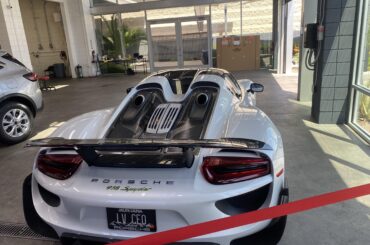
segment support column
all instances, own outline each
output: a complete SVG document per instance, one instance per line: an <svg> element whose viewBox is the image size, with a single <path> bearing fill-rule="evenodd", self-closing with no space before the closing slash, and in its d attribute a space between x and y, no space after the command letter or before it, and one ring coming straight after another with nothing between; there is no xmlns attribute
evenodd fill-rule
<svg viewBox="0 0 370 245"><path fill-rule="evenodd" d="M292 69L293 43L293 30L294 4L292 0L274 0L274 17L273 31L274 41L274 67L277 71L278 74L291 73Z"/></svg>
<svg viewBox="0 0 370 245"><path fill-rule="evenodd" d="M93 17L90 13L90 0L68 0L60 1L61 5L61 10L63 18L63 22L66 35L69 57L69 59L72 77L76 78L75 68L78 64L82 66L84 77L92 76L96 76L96 64L92 62L92 51L97 49L96 38L95 34L94 21Z"/></svg>
<svg viewBox="0 0 370 245"><path fill-rule="evenodd" d="M314 75L314 71L310 70L306 67L306 62L308 49L304 49L304 35L303 31L306 24L311 23L316 23L317 19L317 6L318 0L303 0L302 5L302 18L300 40L301 38L300 47L299 73L298 94L298 100L300 101L307 102L312 100L312 90ZM337 1L340 2L340 0Z"/></svg>
<svg viewBox="0 0 370 245"><path fill-rule="evenodd" d="M321 49L316 68L316 78L314 84L314 89L312 111L312 118L319 123L332 124L342 124L347 122L349 109L349 97L350 89L353 73L352 68L354 61L354 57L352 53L355 41L355 31L357 7L358 1L354 0L319 0L318 4L320 7L323 2L326 3L323 7L323 14L318 16L318 20L322 21L325 28L324 40L321 43Z"/></svg>
<svg viewBox="0 0 370 245"><path fill-rule="evenodd" d="M0 1L0 48L5 51L10 53L16 58L22 62L25 66L32 70L32 66L29 51L24 28L19 4L18 0L10 0L6 1Z"/></svg>
<svg viewBox="0 0 370 245"><path fill-rule="evenodd" d="M285 3L283 7L285 15L284 21L285 29L285 38L284 43L285 41L284 50L285 57L284 62L284 68L283 72L286 74L292 74L293 49L294 24L294 0L285 0Z"/></svg>

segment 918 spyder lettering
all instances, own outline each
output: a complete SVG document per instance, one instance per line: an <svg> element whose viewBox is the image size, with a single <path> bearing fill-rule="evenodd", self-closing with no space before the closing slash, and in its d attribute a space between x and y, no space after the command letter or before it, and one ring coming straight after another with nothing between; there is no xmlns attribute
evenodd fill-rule
<svg viewBox="0 0 370 245"><path fill-rule="evenodd" d="M107 186L106 189L109 190L117 191L134 192L143 192L151 190L153 188L143 187L137 187L123 186L125 187L119 186Z"/></svg>

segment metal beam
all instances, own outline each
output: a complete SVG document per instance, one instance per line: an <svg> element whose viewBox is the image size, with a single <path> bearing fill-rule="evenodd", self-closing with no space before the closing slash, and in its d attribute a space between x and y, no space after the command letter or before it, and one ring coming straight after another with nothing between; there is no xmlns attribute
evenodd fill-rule
<svg viewBox="0 0 370 245"><path fill-rule="evenodd" d="M203 1L195 0L157 0L159 1L141 2L129 4L114 4L105 6L101 6L91 7L91 15L100 15L116 13L125 13L136 12L146 10L150 10L168 8L184 7L191 6L201 5L216 4L223 3L241 1L239 0L201 0Z"/></svg>

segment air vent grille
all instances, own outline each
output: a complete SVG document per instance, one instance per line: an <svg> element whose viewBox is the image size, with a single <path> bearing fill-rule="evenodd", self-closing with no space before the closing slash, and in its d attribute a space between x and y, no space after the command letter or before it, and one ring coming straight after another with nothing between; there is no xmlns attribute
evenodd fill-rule
<svg viewBox="0 0 370 245"><path fill-rule="evenodd" d="M147 133L160 134L166 133L169 132L173 125L181 109L181 104L160 104L154 111L149 121L146 131Z"/></svg>
<svg viewBox="0 0 370 245"><path fill-rule="evenodd" d="M147 131L149 133L157 133L158 128L160 124L162 116L166 110L168 106L168 104L160 104L154 111L149 121L146 132Z"/></svg>

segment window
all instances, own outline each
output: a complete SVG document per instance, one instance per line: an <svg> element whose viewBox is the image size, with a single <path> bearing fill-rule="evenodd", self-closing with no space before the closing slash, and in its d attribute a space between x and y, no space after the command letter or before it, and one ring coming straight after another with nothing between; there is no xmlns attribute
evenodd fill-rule
<svg viewBox="0 0 370 245"><path fill-rule="evenodd" d="M362 17L360 20L361 25L358 26L357 31L358 47L354 48L357 52L355 56L358 59L355 61L354 76L352 87L351 106L352 112L350 116L350 125L366 139L370 142L370 12L369 10L370 0L365 0L359 6L362 11Z"/></svg>
<svg viewBox="0 0 370 245"><path fill-rule="evenodd" d="M240 87L238 82L236 78L235 80L235 77L230 73L231 74L227 74L229 75L232 82L236 88L236 91L239 92L237 93L241 95L242 91L241 93L241 87Z"/></svg>
<svg viewBox="0 0 370 245"><path fill-rule="evenodd" d="M234 81L230 74L226 74L225 73L224 78L227 84L227 86L232 93L237 97L240 98L241 96L241 90L236 80Z"/></svg>

